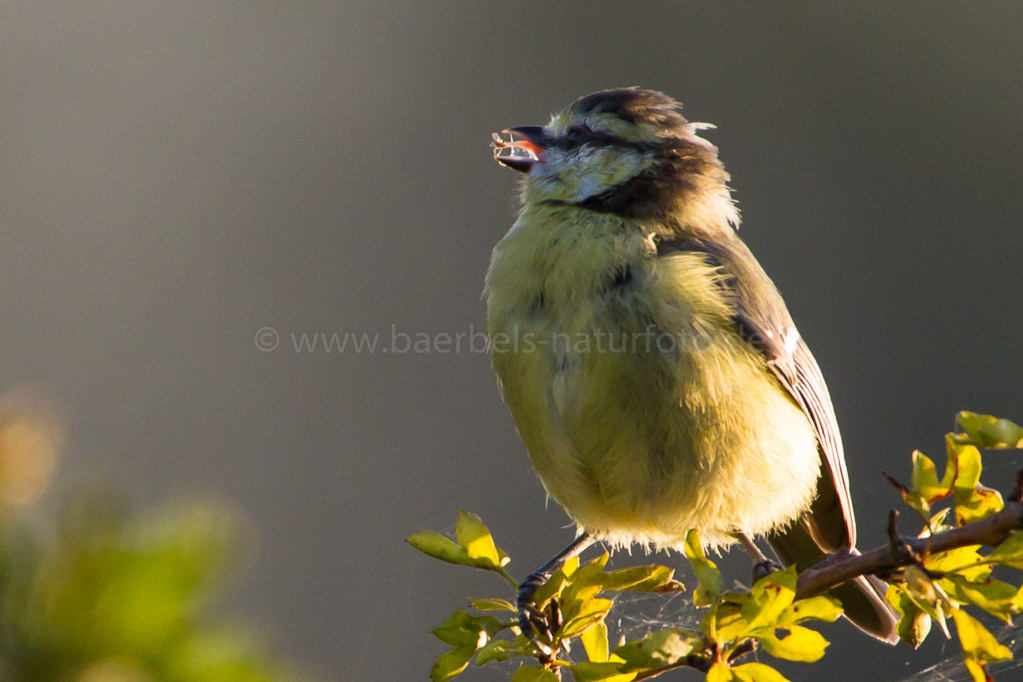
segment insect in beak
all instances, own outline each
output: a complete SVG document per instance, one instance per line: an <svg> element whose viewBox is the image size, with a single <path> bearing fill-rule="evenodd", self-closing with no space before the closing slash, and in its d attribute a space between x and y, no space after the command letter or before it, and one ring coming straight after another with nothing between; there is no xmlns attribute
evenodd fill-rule
<svg viewBox="0 0 1023 682"><path fill-rule="evenodd" d="M522 126L503 130L500 134L496 133L491 134L493 141L491 145L494 151L494 158L500 163L517 171L527 173L536 163L543 163L545 150L544 129L540 126Z"/></svg>

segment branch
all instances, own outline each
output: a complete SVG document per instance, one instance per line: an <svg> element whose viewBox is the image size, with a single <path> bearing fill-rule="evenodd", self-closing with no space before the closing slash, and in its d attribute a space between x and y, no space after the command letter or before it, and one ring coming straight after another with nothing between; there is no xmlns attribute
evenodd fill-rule
<svg viewBox="0 0 1023 682"><path fill-rule="evenodd" d="M889 545L872 550L860 555L847 554L831 556L799 574L796 599L810 598L861 575L883 575L897 569L917 563L922 556L974 545L997 546L1015 531L1023 529L1023 506L1017 494L1018 485L1001 511L980 521L922 538L901 538L894 531L894 514L890 517L889 530L892 541Z"/></svg>

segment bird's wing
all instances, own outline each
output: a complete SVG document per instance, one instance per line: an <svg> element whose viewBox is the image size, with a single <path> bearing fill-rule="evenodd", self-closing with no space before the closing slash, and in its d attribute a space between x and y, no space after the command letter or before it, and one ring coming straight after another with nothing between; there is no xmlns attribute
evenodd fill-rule
<svg viewBox="0 0 1023 682"><path fill-rule="evenodd" d="M721 285L727 288L734 309L733 323L743 339L762 354L768 367L813 425L824 465L818 484L817 495L805 520L812 538L821 549L831 551L855 545L855 525L843 448L837 421L828 390L816 361L796 329L781 297L768 277L743 242L737 238L722 242L713 242L692 238L670 238L656 240L658 256L684 252L705 253L710 263L719 268L722 275Z"/></svg>

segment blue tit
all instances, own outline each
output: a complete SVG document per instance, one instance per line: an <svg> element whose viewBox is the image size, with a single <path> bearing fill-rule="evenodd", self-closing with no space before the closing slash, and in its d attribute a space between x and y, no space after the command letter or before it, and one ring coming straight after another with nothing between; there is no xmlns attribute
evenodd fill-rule
<svg viewBox="0 0 1023 682"><path fill-rule="evenodd" d="M710 550L765 536L783 563L804 569L834 552L855 551L856 530L842 442L829 393L816 361L797 330L778 290L736 232L740 220L717 148L698 134L709 125L688 122L678 101L657 91L629 87L588 94L553 116L547 125L512 128L495 137L495 159L523 175L519 218L493 251L484 291L493 365L506 402L542 485L578 525L578 540L524 584L520 608L552 568L598 539L616 547L640 543L653 548L680 548L689 529L695 529ZM832 590L857 628L893 643L896 619L883 598L884 583L861 577Z"/></svg>

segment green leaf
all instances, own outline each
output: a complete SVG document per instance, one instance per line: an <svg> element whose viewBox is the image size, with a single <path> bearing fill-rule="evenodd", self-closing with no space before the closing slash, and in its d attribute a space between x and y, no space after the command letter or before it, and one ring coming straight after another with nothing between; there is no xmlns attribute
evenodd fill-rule
<svg viewBox="0 0 1023 682"><path fill-rule="evenodd" d="M681 582L673 580L675 570L668 567L659 565L650 565L620 569L603 574L601 583L602 590L613 591L627 590L651 592L682 591L684 587Z"/></svg>
<svg viewBox="0 0 1023 682"><path fill-rule="evenodd" d="M570 579L564 590L561 593L562 608L563 612L579 608L579 605L593 599L601 592L601 587L592 585L586 586L581 586L573 580Z"/></svg>
<svg viewBox="0 0 1023 682"><path fill-rule="evenodd" d="M520 635L511 641L502 639L490 641L487 645L479 649L476 658L476 665L481 666L490 661L504 661L516 657L534 657L535 649L528 639Z"/></svg>
<svg viewBox="0 0 1023 682"><path fill-rule="evenodd" d="M630 682L636 678L638 672L624 672L620 670L623 664L614 662L579 662L570 667L576 682Z"/></svg>
<svg viewBox="0 0 1023 682"><path fill-rule="evenodd" d="M936 468L934 462L920 451L914 451L912 455L913 463L913 469L911 481L911 493L918 498L922 511L929 512L930 505L949 494L953 471L950 467L946 469L945 480L938 482Z"/></svg>
<svg viewBox="0 0 1023 682"><path fill-rule="evenodd" d="M981 454L976 446L957 443L950 435L946 440L949 457L955 460L957 469L953 485L956 520L959 525L964 525L987 517L1001 510L1004 505L1001 495L996 491L979 484L982 468Z"/></svg>
<svg viewBox="0 0 1023 682"><path fill-rule="evenodd" d="M730 667L722 663L715 663L710 669L706 676L706 682L730 682L736 679L733 675Z"/></svg>
<svg viewBox="0 0 1023 682"><path fill-rule="evenodd" d="M705 643L701 634L691 631L669 628L649 634L641 640L627 642L616 649L613 655L626 661L628 670L659 668L676 664L679 660L690 654L702 651Z"/></svg>
<svg viewBox="0 0 1023 682"><path fill-rule="evenodd" d="M964 659L967 663L974 662L974 667L982 669L987 661L1004 660L1010 660L1012 656L1011 651L1003 645L978 621L961 609L954 609L952 615L963 652Z"/></svg>
<svg viewBox="0 0 1023 682"><path fill-rule="evenodd" d="M970 491L960 497L958 491L955 509L956 517L960 526L975 522L999 512L1004 506L1003 499L998 491L978 485L976 489Z"/></svg>
<svg viewBox="0 0 1023 682"><path fill-rule="evenodd" d="M517 608L509 602L503 599L497 598L469 598L469 602L473 608L482 611L504 611L517 612Z"/></svg>
<svg viewBox="0 0 1023 682"><path fill-rule="evenodd" d="M491 616L473 616L461 610L454 612L443 625L432 630L432 634L445 643L455 647L471 646L475 649L484 646L494 635L507 627L504 623Z"/></svg>
<svg viewBox="0 0 1023 682"><path fill-rule="evenodd" d="M987 579L993 569L984 556L979 553L980 545L962 547L932 555L926 558L924 564L928 570L944 573L954 573L969 581L975 582Z"/></svg>
<svg viewBox="0 0 1023 682"><path fill-rule="evenodd" d="M581 586L601 585L604 578L604 569L609 559L609 552L604 552L586 564L579 567L575 573L573 582Z"/></svg>
<svg viewBox="0 0 1023 682"><path fill-rule="evenodd" d="M822 658L829 643L820 633L805 627L797 625L791 625L784 628L780 628L768 633L759 634L755 637L768 654L775 657L793 661L814 662Z"/></svg>
<svg viewBox="0 0 1023 682"><path fill-rule="evenodd" d="M964 664L973 681L974 682L993 682L993 678L987 673L986 664L987 663L969 659L964 660Z"/></svg>
<svg viewBox="0 0 1023 682"><path fill-rule="evenodd" d="M742 610L744 604L752 598L750 594L725 593L721 595L712 612L708 615L707 620L713 617L715 621L714 634L718 642L728 642L740 638L750 630L748 621L743 617Z"/></svg>
<svg viewBox="0 0 1023 682"><path fill-rule="evenodd" d="M749 663L734 667L730 667L722 663L715 663L711 668L706 677L706 682L790 682L776 670L764 664L758 663Z"/></svg>
<svg viewBox="0 0 1023 682"><path fill-rule="evenodd" d="M418 550L434 558L457 565L477 566L477 562L469 556L465 550L449 538L432 531L421 531L406 538L407 542Z"/></svg>
<svg viewBox="0 0 1023 682"><path fill-rule="evenodd" d="M722 589L723 581L720 573L715 564L705 557L697 531L693 529L688 532L684 544L685 553L698 579L698 585L693 596L694 606L708 606L713 603Z"/></svg>
<svg viewBox="0 0 1023 682"><path fill-rule="evenodd" d="M955 460L956 468L953 484L953 488L964 493L976 487L979 482L982 469L982 459L979 451L975 446L956 442L952 437L946 435L946 444L949 457Z"/></svg>
<svg viewBox="0 0 1023 682"><path fill-rule="evenodd" d="M742 607L742 615L747 622L750 632L762 628L773 628L777 625L782 615L793 603L796 585L797 575L795 565L767 576L757 581L752 588L750 598Z"/></svg>
<svg viewBox="0 0 1023 682"><path fill-rule="evenodd" d="M569 577L574 574L578 567L579 561L579 557L573 557L568 560L546 581L537 590L534 595L534 603L539 609L543 608L553 599L561 596L562 592L569 583Z"/></svg>
<svg viewBox="0 0 1023 682"><path fill-rule="evenodd" d="M903 572L903 577L905 581L903 588L905 595L920 609L938 623L946 637L950 637L946 621L947 611L945 606L946 600L940 586L936 585L926 573L916 566L909 566Z"/></svg>
<svg viewBox="0 0 1023 682"><path fill-rule="evenodd" d="M472 616L464 611L459 610L452 613L442 626L433 629L432 633L443 642L452 646L474 645L478 640L480 629L476 627Z"/></svg>
<svg viewBox="0 0 1023 682"><path fill-rule="evenodd" d="M606 662L608 659L609 649L607 627L605 623L600 622L593 627L583 632L580 637L589 661L594 662Z"/></svg>
<svg viewBox="0 0 1023 682"><path fill-rule="evenodd" d="M949 507L940 510L930 517L927 525L917 537L927 537L949 529L953 526L944 523L950 511Z"/></svg>
<svg viewBox="0 0 1023 682"><path fill-rule="evenodd" d="M511 682L559 682L558 677L551 671L537 667L524 665L514 672L511 678Z"/></svg>
<svg viewBox="0 0 1023 682"><path fill-rule="evenodd" d="M957 422L965 432L953 435L958 442L975 445L978 447L990 449L1023 448L1023 428L1007 419L1000 419L990 415L982 415L965 411L957 414Z"/></svg>
<svg viewBox="0 0 1023 682"><path fill-rule="evenodd" d="M597 623L601 622L614 604L613 600L593 598L588 600L565 606L563 610L565 623L560 632L560 636L566 639L576 636Z"/></svg>
<svg viewBox="0 0 1023 682"><path fill-rule="evenodd" d="M451 679L461 673L468 664L476 650L474 646L463 646L450 650L438 657L431 668L430 675L430 679L436 682L440 682Z"/></svg>
<svg viewBox="0 0 1023 682"><path fill-rule="evenodd" d="M950 575L938 581L949 597L962 604L973 605L981 608L1011 625L1011 616L1019 611L1017 601L1020 590L1014 586L998 580L990 579L980 582L971 582L958 575Z"/></svg>
<svg viewBox="0 0 1023 682"><path fill-rule="evenodd" d="M496 567L504 565L489 531L478 515L459 509L455 530L458 543L477 564L483 566L487 565Z"/></svg>
<svg viewBox="0 0 1023 682"><path fill-rule="evenodd" d="M929 634L932 622L930 616L920 609L900 585L890 585L885 599L902 615L897 626L897 631L901 640L910 645L915 649L919 647Z"/></svg>
<svg viewBox="0 0 1023 682"><path fill-rule="evenodd" d="M785 609L777 621L779 625L786 626L813 619L828 622L833 622L841 616L843 611L840 601L833 597L824 595L814 597L797 601Z"/></svg>
<svg viewBox="0 0 1023 682"><path fill-rule="evenodd" d="M987 558L992 561L998 564L1008 566L1019 569L1023 569L1023 532L1018 531L1013 533L1000 544L995 549Z"/></svg>
<svg viewBox="0 0 1023 682"><path fill-rule="evenodd" d="M736 679L745 682L789 682L786 678L773 668L761 663L748 663L739 666L733 667L732 671Z"/></svg>

